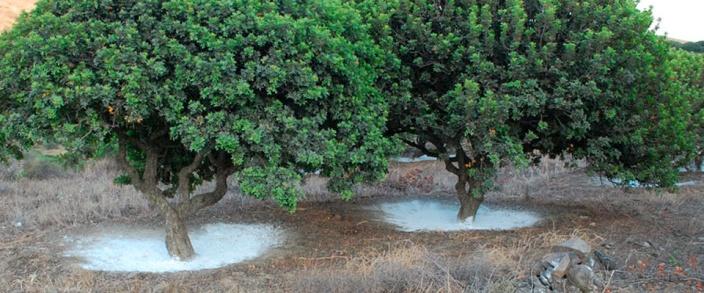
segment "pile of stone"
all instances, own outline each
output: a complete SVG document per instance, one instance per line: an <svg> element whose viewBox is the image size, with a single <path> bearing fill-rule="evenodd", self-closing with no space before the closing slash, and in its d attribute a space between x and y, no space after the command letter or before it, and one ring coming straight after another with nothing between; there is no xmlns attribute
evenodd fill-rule
<svg viewBox="0 0 704 293"><path fill-rule="evenodd" d="M573 287L577 288L580 292L600 292L604 286L603 280L595 273L595 269L613 270L616 269L616 262L610 257L598 250L592 250L592 248L587 242L582 239L576 237L559 244L553 247L550 253L543 256L533 269L533 278L538 281L533 283L533 292L546 292L555 290L560 291Z"/></svg>

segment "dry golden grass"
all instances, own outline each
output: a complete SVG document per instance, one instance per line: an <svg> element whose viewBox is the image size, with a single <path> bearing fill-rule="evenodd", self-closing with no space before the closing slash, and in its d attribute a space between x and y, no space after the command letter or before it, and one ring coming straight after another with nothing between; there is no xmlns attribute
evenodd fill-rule
<svg viewBox="0 0 704 293"><path fill-rule="evenodd" d="M521 233L518 237L502 241L489 241L474 248L466 247L467 252L450 251L431 251L425 246L406 241L390 249L352 258L332 268L327 265L322 265L298 272L291 279L291 286L297 292L424 292L530 292L530 281L531 269L538 259L553 246L573 237L581 237L596 247L598 239L586 231L575 230L569 233L562 231L550 231L535 233Z"/></svg>
<svg viewBox="0 0 704 293"><path fill-rule="evenodd" d="M412 244L406 244L391 250L370 255L353 258L337 269L317 268L302 271L293 278L292 286L296 292L475 292L507 292L514 291L513 282L501 276L494 274L496 267L485 259L481 252L466 257L456 258L450 258L431 252L423 246Z"/></svg>
<svg viewBox="0 0 704 293"><path fill-rule="evenodd" d="M64 226L97 222L109 219L137 218L152 215L147 203L143 196L132 187L115 185L111 181L120 174L113 160L105 159L88 163L83 170L76 172L64 170L65 174L61 176L50 176L46 179L42 180L33 179L17 175L12 176L5 173L4 179L0 177L0 218L3 222L17 226L39 227L54 226ZM22 167L11 167L7 169L22 169ZM32 168L46 168L45 165ZM16 180L8 180L15 176Z"/></svg>

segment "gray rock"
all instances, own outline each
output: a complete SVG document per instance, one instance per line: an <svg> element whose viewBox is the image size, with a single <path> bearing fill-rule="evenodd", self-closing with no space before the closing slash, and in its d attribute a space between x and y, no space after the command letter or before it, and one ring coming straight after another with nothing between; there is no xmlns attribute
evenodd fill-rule
<svg viewBox="0 0 704 293"><path fill-rule="evenodd" d="M541 285L542 284L544 286L549 288L552 289L553 280L552 279L551 269L548 269L543 271L538 275L538 279Z"/></svg>
<svg viewBox="0 0 704 293"><path fill-rule="evenodd" d="M609 271L617 269L618 267L616 260L602 252L598 250L594 250L594 255L596 259L604 268L605 269Z"/></svg>
<svg viewBox="0 0 704 293"><path fill-rule="evenodd" d="M556 252L552 253L549 253L545 255L541 258L541 262L544 263L550 264L552 267L556 267L559 263L562 258L569 255L569 253L567 252Z"/></svg>
<svg viewBox="0 0 704 293"><path fill-rule="evenodd" d="M572 252L564 252L560 253L549 253L543 256L536 264L533 269L535 281L534 286L543 286L542 288L551 290L561 287L564 283L567 272L573 264L573 260L578 258L576 254Z"/></svg>
<svg viewBox="0 0 704 293"><path fill-rule="evenodd" d="M560 268L559 271L566 266L568 267L576 265L583 264L584 260L580 252L574 251L570 249L565 249L564 248L565 252L554 252L544 255L534 268L534 270L539 271L550 269L550 270L554 270ZM558 272L558 274L561 277L565 276Z"/></svg>
<svg viewBox="0 0 704 293"><path fill-rule="evenodd" d="M567 273L567 277L568 283L578 288L581 292L585 293L594 291L595 287L603 286L603 283L594 272L591 268L585 265L579 265L570 267Z"/></svg>
<svg viewBox="0 0 704 293"><path fill-rule="evenodd" d="M553 269L552 274L554 279L558 279L562 278L566 275L568 270L570 266L570 258L569 254L567 254L560 258L559 263Z"/></svg>
<svg viewBox="0 0 704 293"><path fill-rule="evenodd" d="M544 278L540 276L536 276L538 277L532 277L530 281L531 283L529 287L526 291L520 290L516 291L519 292L543 293L552 292L553 288L550 282Z"/></svg>
<svg viewBox="0 0 704 293"><path fill-rule="evenodd" d="M565 248L579 252L585 256L589 255L592 251L592 247L587 242L582 239L578 237L575 237L562 243L556 246L559 247Z"/></svg>

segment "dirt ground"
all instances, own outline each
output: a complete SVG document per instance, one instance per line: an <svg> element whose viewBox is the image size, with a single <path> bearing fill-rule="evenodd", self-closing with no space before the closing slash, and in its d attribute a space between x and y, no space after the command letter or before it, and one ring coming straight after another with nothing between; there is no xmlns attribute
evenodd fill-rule
<svg viewBox="0 0 704 293"><path fill-rule="evenodd" d="M7 29L11 26L22 11L31 10L34 6L36 0L0 0L0 31Z"/></svg>
<svg viewBox="0 0 704 293"><path fill-rule="evenodd" d="M522 175L509 173L499 180L505 188L489 195L489 203L535 210L545 218L538 226L510 231L427 232L417 233L399 232L364 207L382 201L407 197L430 197L451 198L450 194L440 188L418 188L401 192L372 192L348 202L330 198L320 198L302 203L298 211L292 215L271 204L228 200L202 212L190 222L191 227L216 222L243 223L270 223L289 232L283 245L254 260L211 270L162 274L93 272L80 269L77 260L63 257L65 235L74 235L116 224L138 227L160 226L159 218L149 214L128 212L122 217L77 221L67 224L39 224L16 227L6 211L0 234L0 291L17 292L71 291L180 292L471 292L531 292L531 269L537 260L555 245L574 236L579 236L598 249L617 260L618 270L596 272L609 284L605 292L704 292L704 177L700 174L684 174L683 179L698 182L672 193L666 191L632 190L600 186L582 170L562 170L549 176L539 174L517 184ZM445 182L433 162L413 164L411 168L396 167L392 172L403 183L420 183L406 178L429 178L433 182ZM18 196L15 191L0 197L5 207L23 208L21 204L8 200Z"/></svg>

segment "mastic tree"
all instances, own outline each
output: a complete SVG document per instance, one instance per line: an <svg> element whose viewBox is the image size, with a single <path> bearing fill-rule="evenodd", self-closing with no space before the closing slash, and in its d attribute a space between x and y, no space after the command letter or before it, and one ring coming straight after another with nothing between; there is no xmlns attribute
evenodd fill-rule
<svg viewBox="0 0 704 293"><path fill-rule="evenodd" d="M500 167L509 163L522 166L544 155L558 156L570 154L577 158L586 158L593 169L611 177L634 179L661 185L671 185L676 178L675 168L686 154L685 122L677 117L685 111L682 101L665 94L667 71L664 65L668 55L668 44L648 30L653 20L650 13L638 11L633 0L560 0L512 0L500 1L478 0L445 0L441 1L401 0L390 1L358 0L356 5L372 28L374 38L393 58L388 58L377 84L389 97L391 106L387 135L396 136L427 154L444 160L447 170L457 176L456 192L461 205L457 218L464 220L475 216L486 192L494 188L493 178Z"/></svg>
<svg viewBox="0 0 704 293"><path fill-rule="evenodd" d="M670 95L674 96L678 96L687 101L687 108L690 109L688 119L688 136L692 138L694 150L693 151L693 157L696 170L700 170L703 166L704 160L704 54L688 52L680 49L673 49L668 64L673 76L668 81Z"/></svg>
<svg viewBox="0 0 704 293"><path fill-rule="evenodd" d="M228 189L228 177L233 176L242 192L260 199L271 198L287 209L293 210L301 193L299 182L304 174L315 171L331 179L329 188L349 198L353 184L378 179L386 172L386 156L395 146L383 135L388 106L374 85L382 52L369 36L360 16L352 6L335 0L290 1L130 0L40 0L33 12L21 16L15 26L0 37L0 139L6 151L19 151L39 140L53 140L89 157L91 147L102 141L116 140L119 146L118 159L127 174L116 181L133 185L160 211L166 222L166 245L171 255L185 260L194 254L183 219L219 201ZM196 188L206 182L214 182L212 191L195 194Z"/></svg>

